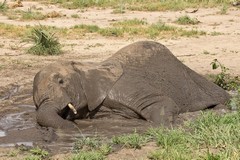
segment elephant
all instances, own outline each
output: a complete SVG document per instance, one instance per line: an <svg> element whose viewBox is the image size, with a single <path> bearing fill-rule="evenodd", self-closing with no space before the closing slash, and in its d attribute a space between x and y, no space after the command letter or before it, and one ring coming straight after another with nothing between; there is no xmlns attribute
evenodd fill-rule
<svg viewBox="0 0 240 160"><path fill-rule="evenodd" d="M148 121L153 124L162 125L172 124L179 113L190 112L212 108L218 105L224 105L230 98L229 94L224 90L212 82L209 81L204 77L192 70L175 57L168 48L158 42L150 41L140 41L131 44L121 49L107 59L101 62L85 62L63 61L53 63L41 69L34 78L33 87L33 98L36 109L36 118L39 125L41 126L57 128L69 128L74 126L74 120L79 119L88 119L95 118L98 113L102 113L106 115L117 115L124 118L131 119L142 119Z"/></svg>

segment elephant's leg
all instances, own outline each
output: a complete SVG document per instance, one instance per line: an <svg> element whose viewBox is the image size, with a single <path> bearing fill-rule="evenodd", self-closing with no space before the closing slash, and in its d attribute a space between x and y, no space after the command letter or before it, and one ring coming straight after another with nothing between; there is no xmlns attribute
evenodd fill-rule
<svg viewBox="0 0 240 160"><path fill-rule="evenodd" d="M46 126L56 128L74 128L74 123L70 121L64 119L59 115L55 109L50 107L46 108L47 107L42 107L38 109L36 118L39 125L44 126Z"/></svg>
<svg viewBox="0 0 240 160"><path fill-rule="evenodd" d="M148 120L151 121L156 124L167 125L172 124L174 120L176 115L178 114L178 110L179 110L176 104L171 98L164 96L159 96L157 101L146 107L142 110L142 114L146 115L147 118L148 116Z"/></svg>

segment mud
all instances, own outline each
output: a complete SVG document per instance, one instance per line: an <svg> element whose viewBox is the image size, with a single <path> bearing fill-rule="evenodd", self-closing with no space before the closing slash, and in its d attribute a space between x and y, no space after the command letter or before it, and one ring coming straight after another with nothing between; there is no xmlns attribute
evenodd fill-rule
<svg viewBox="0 0 240 160"><path fill-rule="evenodd" d="M0 123L0 147L12 147L22 145L29 147L40 146L47 148L50 152L54 154L67 152L71 151L77 138L90 137L96 136L101 137L110 137L121 134L126 133L130 133L136 130L137 131L142 132L146 130L150 125L149 123L142 120L110 119L105 118L101 119L93 119L79 120L75 121L76 125L78 129L72 131L60 130L55 130L51 128L44 128L39 126L36 122L35 115L36 117L35 107L32 100L32 95L30 90L27 90L28 94L25 89L21 91L19 86L14 86L4 93L1 97L1 102L6 104L10 101L14 101L9 105L5 107L10 107L13 112L9 112L8 110L1 114Z"/></svg>

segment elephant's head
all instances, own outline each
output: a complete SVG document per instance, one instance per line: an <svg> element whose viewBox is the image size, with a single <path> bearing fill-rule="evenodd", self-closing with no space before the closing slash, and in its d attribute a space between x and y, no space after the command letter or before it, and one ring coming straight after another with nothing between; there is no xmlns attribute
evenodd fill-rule
<svg viewBox="0 0 240 160"><path fill-rule="evenodd" d="M65 120L69 115L76 114L75 111L71 110L68 106L69 105L77 106L76 110L82 110L84 113L87 112L87 100L81 84L80 74L74 70L73 66L69 63L56 63L48 66L44 68L39 72L37 74L34 79L34 83L33 94L34 100L37 110L37 120L39 124L43 126L60 127L66 127L72 124ZM80 116L84 116L83 112Z"/></svg>
<svg viewBox="0 0 240 160"><path fill-rule="evenodd" d="M37 109L37 122L42 126L52 127L57 128L62 128L73 127L73 123L65 119L84 118L87 116L89 112L94 110L102 103L106 96L108 91L120 76L122 74L121 67L118 65L107 63L100 65L86 64L70 62L63 62L61 63L55 63L45 67L39 72L37 74L34 79L33 92L33 97L35 105Z"/></svg>

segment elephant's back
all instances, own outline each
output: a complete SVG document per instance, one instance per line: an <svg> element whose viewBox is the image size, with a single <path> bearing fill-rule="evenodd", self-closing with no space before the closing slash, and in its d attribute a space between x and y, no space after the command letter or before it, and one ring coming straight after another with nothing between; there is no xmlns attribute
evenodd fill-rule
<svg viewBox="0 0 240 160"><path fill-rule="evenodd" d="M125 47L117 52L117 53L110 58L121 62L124 69L124 74L134 75L132 77L140 80L146 84L157 90L163 94L173 99L175 103L181 106L181 112L189 111L193 111L206 108L220 103L224 104L229 98L229 95L222 89L216 85L209 81L186 66L173 55L165 46L161 44L156 42L146 41L140 41L142 42L137 42Z"/></svg>
<svg viewBox="0 0 240 160"><path fill-rule="evenodd" d="M116 60L121 63L125 67L135 67L137 68L145 66L152 62L153 59L157 59L165 57L170 57L175 59L175 58L169 50L163 45L159 43L151 41L140 41L129 45L121 49L112 56L109 60Z"/></svg>

